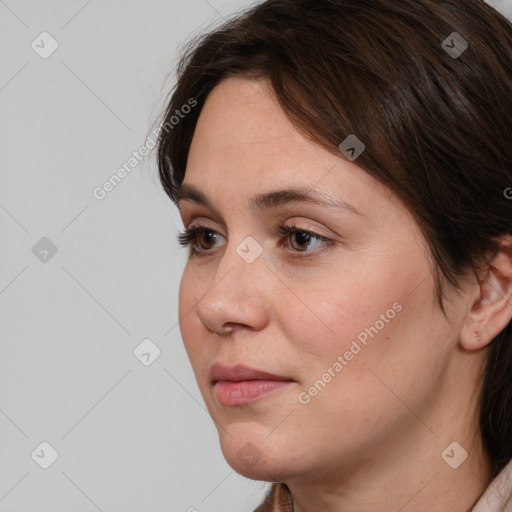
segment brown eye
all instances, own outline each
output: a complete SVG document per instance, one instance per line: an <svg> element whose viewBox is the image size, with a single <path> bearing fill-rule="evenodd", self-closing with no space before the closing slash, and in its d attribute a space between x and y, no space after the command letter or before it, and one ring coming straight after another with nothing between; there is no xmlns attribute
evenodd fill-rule
<svg viewBox="0 0 512 512"><path fill-rule="evenodd" d="M334 243L332 240L307 229L301 229L294 225L291 226L279 225L277 232L291 242L285 245L290 258L305 258L312 257L331 247ZM214 230L202 225L197 225L191 228L187 228L177 236L180 245L184 247L189 247L190 255L205 256L214 254L213 250L216 243L222 236ZM315 247L312 241L316 240L318 247ZM278 247L282 248L284 244L278 244Z"/></svg>
<svg viewBox="0 0 512 512"><path fill-rule="evenodd" d="M220 235L213 230L201 225L197 225L191 228L187 228L177 236L180 246L189 247L190 251L190 255L206 253L210 253L212 248L210 244L214 245Z"/></svg>
<svg viewBox="0 0 512 512"><path fill-rule="evenodd" d="M218 236L217 234L210 230L204 230L200 232L199 232L197 237L199 241L200 248L207 251L211 249L213 247L207 246L210 244L215 245L215 241ZM203 245L202 241L205 241L205 244Z"/></svg>
<svg viewBox="0 0 512 512"><path fill-rule="evenodd" d="M285 225L279 226L279 233L288 239L292 248L289 252L302 253L306 253L307 255L322 250L322 246L328 246L333 242L325 237L307 229L301 229L294 224L290 226ZM311 248L313 239L317 241L317 246Z"/></svg>
<svg viewBox="0 0 512 512"><path fill-rule="evenodd" d="M311 241L312 237L308 232L302 231L297 231L292 233L290 237L292 247L298 251L302 251L307 250ZM298 242L295 246L293 242Z"/></svg>

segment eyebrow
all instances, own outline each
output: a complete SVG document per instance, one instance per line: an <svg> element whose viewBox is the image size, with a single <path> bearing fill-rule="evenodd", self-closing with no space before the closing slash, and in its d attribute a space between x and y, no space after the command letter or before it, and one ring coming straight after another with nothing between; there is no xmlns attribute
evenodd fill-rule
<svg viewBox="0 0 512 512"><path fill-rule="evenodd" d="M258 211L273 209L287 205L294 202L310 203L339 211L349 212L364 216L358 209L327 192L297 187L290 188L277 190L262 193L257 195L252 198L249 205L251 209ZM179 210L181 201L190 201L204 206L215 212L215 209L205 194L196 187L188 184L183 184L176 194L176 204Z"/></svg>

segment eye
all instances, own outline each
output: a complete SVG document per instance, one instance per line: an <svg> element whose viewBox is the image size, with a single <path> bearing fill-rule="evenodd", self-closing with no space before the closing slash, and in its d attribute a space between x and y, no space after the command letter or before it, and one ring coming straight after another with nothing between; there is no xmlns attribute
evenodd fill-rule
<svg viewBox="0 0 512 512"><path fill-rule="evenodd" d="M305 253L315 252L306 250L311 246L311 241L316 239L320 243L316 245L319 247L333 245L333 241L311 230L301 228L293 224L291 225L283 225L279 226L279 233L291 240L291 247L297 250L293 252ZM294 255L291 257L303 257L299 255Z"/></svg>
<svg viewBox="0 0 512 512"><path fill-rule="evenodd" d="M211 243L215 242L216 238L220 236L217 232L205 226L199 224L191 228L187 228L177 235L178 241L181 246L190 248L190 255L206 252L210 252L210 247L202 247L202 249L198 249L196 245L198 241L203 235L207 234L206 239L207 239L206 244L207 246Z"/></svg>
<svg viewBox="0 0 512 512"><path fill-rule="evenodd" d="M318 253L335 242L323 236L308 229L302 229L294 224L290 225L284 225L280 224L277 229L277 234L285 238L289 239L292 250L287 249L291 258L300 258L311 257L311 253ZM181 246L189 247L190 251L190 256L195 255L206 256L212 253L212 247L221 235L212 229L202 225L197 225L191 228L187 228L178 235L178 241ZM308 250L311 246L312 240L317 240L317 248L313 250ZM280 248L286 247L279 243ZM300 253L306 253L304 256Z"/></svg>

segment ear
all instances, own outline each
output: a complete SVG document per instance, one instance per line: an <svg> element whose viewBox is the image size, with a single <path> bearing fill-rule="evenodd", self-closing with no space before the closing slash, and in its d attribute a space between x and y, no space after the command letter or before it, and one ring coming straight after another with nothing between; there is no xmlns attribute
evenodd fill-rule
<svg viewBox="0 0 512 512"><path fill-rule="evenodd" d="M478 350L488 345L512 320L512 235L505 235L498 240L499 246L498 250L494 252L491 259L488 263L488 267L482 274L475 285L474 293L461 337L461 345L467 350Z"/></svg>

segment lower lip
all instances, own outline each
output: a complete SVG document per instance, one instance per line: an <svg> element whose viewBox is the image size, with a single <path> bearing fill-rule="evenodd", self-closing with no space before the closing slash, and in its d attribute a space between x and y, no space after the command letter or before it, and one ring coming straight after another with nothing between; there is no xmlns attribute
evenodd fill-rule
<svg viewBox="0 0 512 512"><path fill-rule="evenodd" d="M214 386L215 391L221 404L227 406L235 406L247 404L261 397L284 387L294 381L249 380L237 382L231 381L217 381Z"/></svg>

